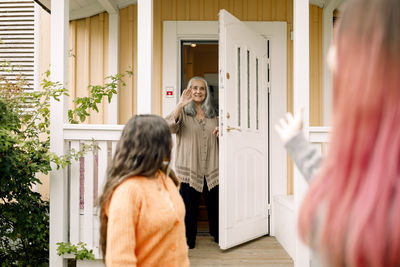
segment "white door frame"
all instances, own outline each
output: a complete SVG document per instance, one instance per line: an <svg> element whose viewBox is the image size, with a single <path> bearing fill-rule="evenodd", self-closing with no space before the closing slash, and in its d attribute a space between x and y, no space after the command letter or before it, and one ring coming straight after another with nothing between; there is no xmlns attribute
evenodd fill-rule
<svg viewBox="0 0 400 267"><path fill-rule="evenodd" d="M249 27L270 40L271 64L271 71L270 118L270 193L270 201L271 205L274 196L287 194L287 157L278 135L272 128L287 111L287 22L245 22ZM181 53L180 40L218 40L218 21L164 21L163 26L163 80L162 84L163 88L163 101L162 112L163 116L168 115L174 108L178 102L179 98L180 71L181 65L180 57ZM274 236L273 211L270 220L270 234ZM166 97L166 93L167 89L173 91L173 97Z"/></svg>

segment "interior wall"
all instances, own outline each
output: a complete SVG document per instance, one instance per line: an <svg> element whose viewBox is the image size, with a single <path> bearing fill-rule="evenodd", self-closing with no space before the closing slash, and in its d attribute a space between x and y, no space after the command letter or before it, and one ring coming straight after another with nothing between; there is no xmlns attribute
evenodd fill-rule
<svg viewBox="0 0 400 267"><path fill-rule="evenodd" d="M199 76L204 77L204 74L218 74L218 44L201 44L194 47L188 45L184 47L183 51L184 55L184 61L183 63L184 73L186 73L186 79L184 85L185 87L192 76Z"/></svg>

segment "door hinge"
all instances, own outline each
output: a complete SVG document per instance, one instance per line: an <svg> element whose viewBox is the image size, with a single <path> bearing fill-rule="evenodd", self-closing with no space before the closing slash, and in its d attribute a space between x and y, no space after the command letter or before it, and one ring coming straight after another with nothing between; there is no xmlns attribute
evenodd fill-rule
<svg viewBox="0 0 400 267"><path fill-rule="evenodd" d="M267 204L267 208L268 214L270 217L272 213L271 204Z"/></svg>

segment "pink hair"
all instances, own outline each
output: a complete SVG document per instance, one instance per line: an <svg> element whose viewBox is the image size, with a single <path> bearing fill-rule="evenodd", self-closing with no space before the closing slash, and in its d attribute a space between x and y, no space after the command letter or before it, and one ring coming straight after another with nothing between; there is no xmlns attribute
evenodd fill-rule
<svg viewBox="0 0 400 267"><path fill-rule="evenodd" d="M313 181L302 205L299 217L299 233L302 239L320 254L322 261L331 266L400 266L400 35L400 0L348 0L344 9L337 29L335 42L337 46L337 70L334 76L334 106L333 129L328 152L320 171Z"/></svg>

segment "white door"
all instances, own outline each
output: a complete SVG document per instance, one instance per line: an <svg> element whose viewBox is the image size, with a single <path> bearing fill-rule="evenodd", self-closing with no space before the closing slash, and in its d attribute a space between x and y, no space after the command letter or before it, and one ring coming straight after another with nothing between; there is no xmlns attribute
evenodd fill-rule
<svg viewBox="0 0 400 267"><path fill-rule="evenodd" d="M267 64L267 41L225 10L221 10L219 14L219 58L220 80L219 102L220 128L220 185L219 198L220 202L219 245L223 250L264 235L268 234L268 111Z"/></svg>

